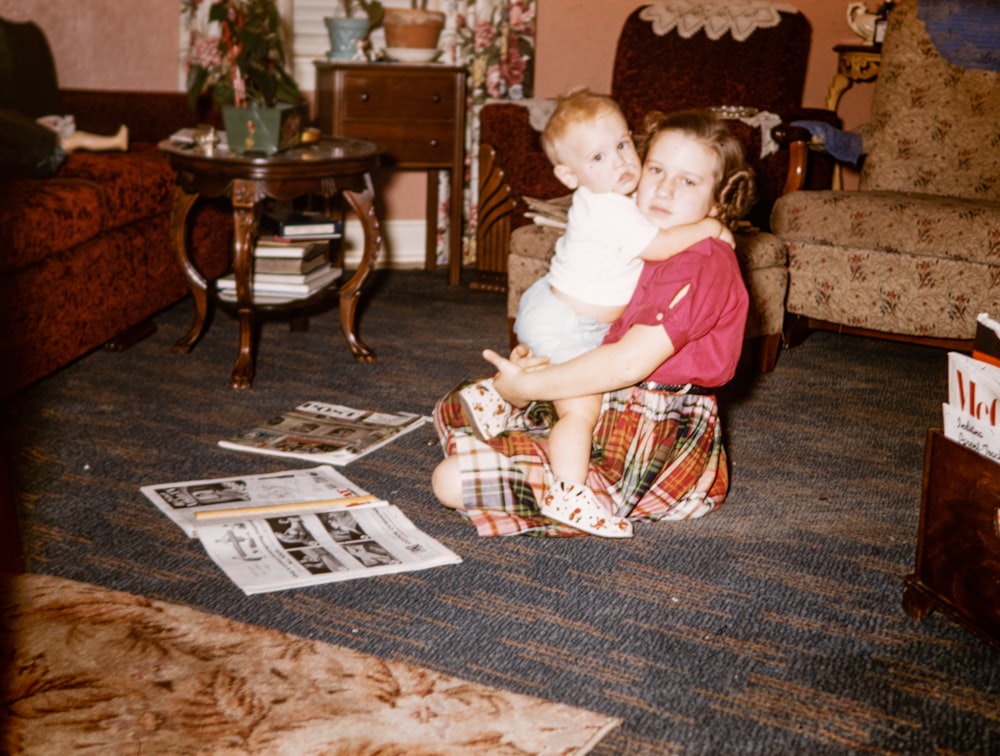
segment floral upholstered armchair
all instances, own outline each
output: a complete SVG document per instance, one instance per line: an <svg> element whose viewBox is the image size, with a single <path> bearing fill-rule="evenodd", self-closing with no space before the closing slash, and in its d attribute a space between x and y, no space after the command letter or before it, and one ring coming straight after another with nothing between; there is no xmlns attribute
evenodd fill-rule
<svg viewBox="0 0 1000 756"><path fill-rule="evenodd" d="M772 210L772 228L786 243L789 251L788 340L794 344L807 329L821 328L962 349L971 346L978 312L1000 313L1000 79L997 38L978 54L972 43L963 44L963 21L974 23L980 40L983 28L1000 29L1000 7L989 10L976 1L973 15L960 12L966 0L901 0L890 15L866 138L866 155L857 191L796 191L781 198Z"/></svg>
<svg viewBox="0 0 1000 756"><path fill-rule="evenodd" d="M666 1L637 8L627 17L619 37L613 68L611 96L620 104L633 131L638 131L647 112L709 107L719 109L745 146L746 154L757 175L759 200L749 219L753 227L737 234L737 253L752 300L746 336L758 342L759 366L766 371L774 367L781 338L787 277L785 246L766 230L772 204L784 189L790 163L788 153L773 139L773 127L796 120L814 120L840 125L833 112L801 107L811 32L808 20L792 6L763 0L742 0L730 4L700 5L702 16L691 12L691 3ZM539 100L519 103L487 103L481 111L479 199L477 234L477 288L506 290L511 324L522 292L547 270L560 230L531 224L524 197L548 199L564 196L567 190L556 178L539 142L539 134L553 103ZM810 180L817 186L830 186L833 162L811 166Z"/></svg>

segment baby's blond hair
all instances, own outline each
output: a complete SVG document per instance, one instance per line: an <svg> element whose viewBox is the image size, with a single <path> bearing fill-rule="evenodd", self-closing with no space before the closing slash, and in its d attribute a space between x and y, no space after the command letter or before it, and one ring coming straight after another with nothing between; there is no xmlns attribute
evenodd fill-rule
<svg viewBox="0 0 1000 756"><path fill-rule="evenodd" d="M552 165L558 165L564 162L560 159L559 148L562 141L569 130L578 124L592 121L601 116L611 113L622 115L621 109L613 99L606 95L598 94L584 88L572 92L560 98L541 135L541 144Z"/></svg>

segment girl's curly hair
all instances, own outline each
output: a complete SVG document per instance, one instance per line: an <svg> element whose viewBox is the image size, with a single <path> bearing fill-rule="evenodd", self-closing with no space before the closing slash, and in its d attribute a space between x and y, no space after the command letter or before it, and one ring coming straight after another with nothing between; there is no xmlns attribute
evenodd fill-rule
<svg viewBox="0 0 1000 756"><path fill-rule="evenodd" d="M667 131L681 132L699 141L719 156L720 173L716 177L714 204L718 220L728 227L747 214L756 199L756 187L753 169L746 163L742 145L720 118L709 110L685 110L667 115L657 111L649 113L645 118L642 131L635 140L640 155L644 160L651 146L659 135Z"/></svg>

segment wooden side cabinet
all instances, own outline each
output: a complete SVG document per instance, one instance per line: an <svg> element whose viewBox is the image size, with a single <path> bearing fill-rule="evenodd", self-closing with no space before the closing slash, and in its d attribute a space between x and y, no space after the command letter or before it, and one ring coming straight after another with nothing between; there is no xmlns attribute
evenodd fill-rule
<svg viewBox="0 0 1000 756"><path fill-rule="evenodd" d="M385 149L389 166L427 171L427 222L425 268L435 268L439 170L448 170L450 174L448 282L454 286L460 282L462 250L466 68L457 66L380 63L372 64L315 60L317 124L323 133L372 141Z"/></svg>
<svg viewBox="0 0 1000 756"><path fill-rule="evenodd" d="M903 605L909 616L919 619L932 610L937 609L1000 649L1000 464L945 437L940 430L933 429L928 432L925 460L915 571L905 582Z"/></svg>

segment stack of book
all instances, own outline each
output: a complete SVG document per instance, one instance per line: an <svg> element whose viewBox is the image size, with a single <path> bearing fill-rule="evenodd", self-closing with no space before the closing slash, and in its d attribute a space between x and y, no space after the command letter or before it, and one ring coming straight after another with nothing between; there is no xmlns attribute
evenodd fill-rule
<svg viewBox="0 0 1000 756"><path fill-rule="evenodd" d="M342 270L330 263L330 243L341 237L341 222L318 213L300 212L284 214L265 213L261 222L262 235L258 238L254 254L252 288L254 301L259 304L280 303L305 298L326 288L342 275ZM235 278L231 274L219 278L216 282L219 298L231 302L236 301Z"/></svg>
<svg viewBox="0 0 1000 756"><path fill-rule="evenodd" d="M948 356L949 400L943 407L945 436L995 461L1000 462L1000 324L988 314L982 312L977 319L977 329L972 356L951 351Z"/></svg>

